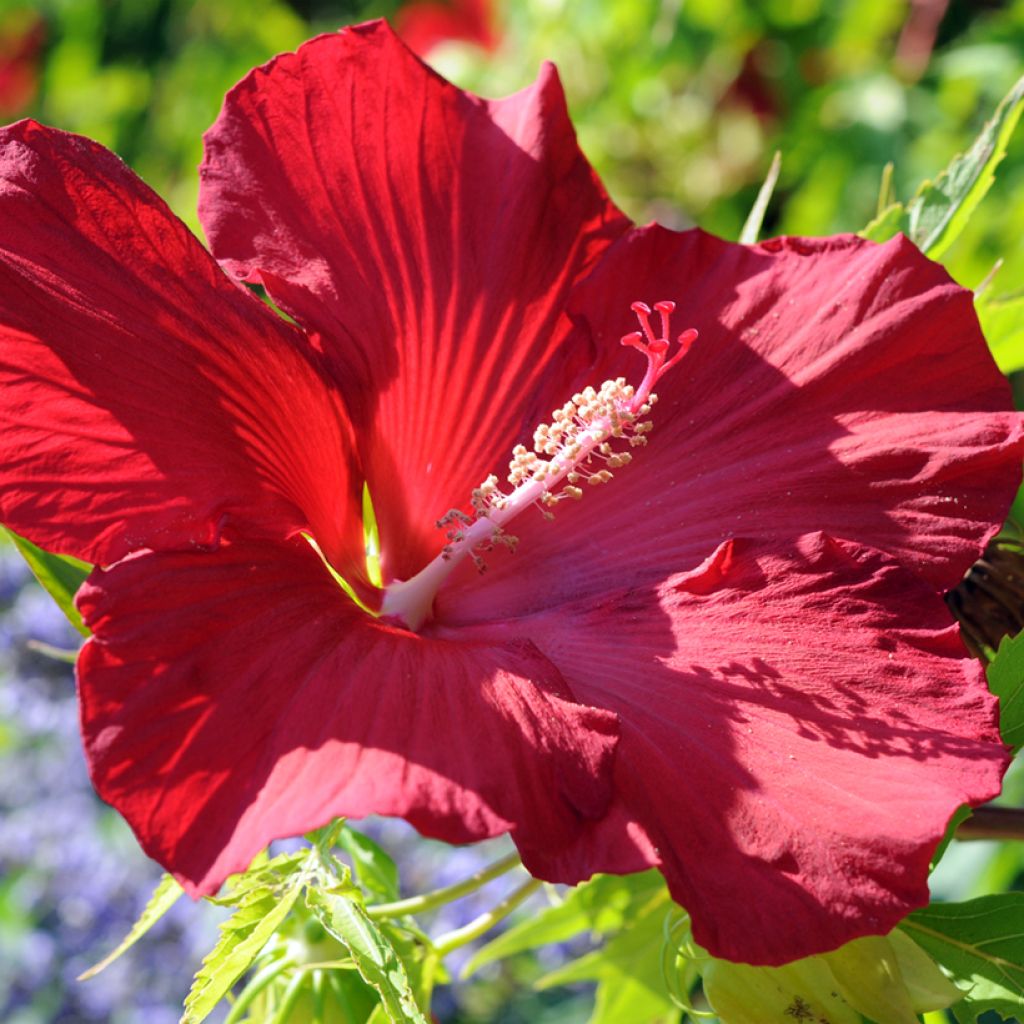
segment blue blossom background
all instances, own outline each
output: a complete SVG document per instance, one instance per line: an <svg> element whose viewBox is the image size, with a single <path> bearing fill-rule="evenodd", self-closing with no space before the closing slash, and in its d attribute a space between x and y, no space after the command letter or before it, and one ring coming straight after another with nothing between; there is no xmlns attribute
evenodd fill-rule
<svg viewBox="0 0 1024 1024"><path fill-rule="evenodd" d="M33 577L13 545L0 540L0 1020L5 1024L176 1024L194 972L215 940L224 909L183 899L132 949L93 979L79 983L76 976L103 958L129 931L162 875L161 868L143 855L123 820L96 797L89 782L78 730L78 714L72 666L35 649L40 645L71 652L81 639ZM483 983L446 986L436 994L435 1015L446 1024L490 1021L499 1024L572 1024L586 1019L591 999L582 992L532 993L523 983L562 962L573 948L556 946L530 964L496 965L483 971ZM400 820L373 819L359 825L398 860L404 894L411 895L459 882L510 851L511 843L500 839L460 849L425 840ZM434 936L462 926L493 906L522 879L521 873L499 878L473 894L423 917L421 922ZM448 958L455 977L475 947L466 947ZM521 912L544 905L545 896L536 896ZM225 1017L223 1009L208 1019L214 1024Z"/></svg>
<svg viewBox="0 0 1024 1024"><path fill-rule="evenodd" d="M80 640L57 607L36 583L13 545L0 544L0 1019L7 1024L82 1024L93 1021L115 1024L174 1024L195 968L216 937L216 908L181 901L135 950L90 982L76 982L77 975L102 958L127 933L160 877L161 869L142 854L125 823L96 797L89 782L78 732L78 715L72 666L32 651L32 641L73 650Z"/></svg>

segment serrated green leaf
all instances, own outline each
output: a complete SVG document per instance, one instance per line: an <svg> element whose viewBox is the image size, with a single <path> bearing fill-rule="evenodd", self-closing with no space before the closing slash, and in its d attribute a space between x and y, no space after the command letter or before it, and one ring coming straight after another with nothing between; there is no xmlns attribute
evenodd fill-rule
<svg viewBox="0 0 1024 1024"><path fill-rule="evenodd" d="M358 881L375 896L384 901L396 901L399 897L399 873L393 859L377 844L367 836L347 826L339 833L338 840L339 844L351 858Z"/></svg>
<svg viewBox="0 0 1024 1024"><path fill-rule="evenodd" d="M5 531L17 548L39 582L51 596L77 631L84 636L91 635L74 604L74 596L93 568L86 563L74 558L45 551L26 539L3 527Z"/></svg>
<svg viewBox="0 0 1024 1024"><path fill-rule="evenodd" d="M762 226L765 215L779 177L782 156L780 151L776 151L774 155L768 172L740 233L738 241L743 244L753 244L757 242Z"/></svg>
<svg viewBox="0 0 1024 1024"><path fill-rule="evenodd" d="M999 646L996 656L987 668L987 677L990 689L999 698L1000 720L1000 730L1004 741L1017 751L1024 742L1024 632L1014 637L1004 637Z"/></svg>
<svg viewBox="0 0 1024 1024"><path fill-rule="evenodd" d="M674 910L666 889L655 894L629 924L602 947L540 979L536 987L544 989L559 985L591 980L598 981L595 1006L588 1024L667 1024L678 1020L679 1011L670 994L663 967L666 916Z"/></svg>
<svg viewBox="0 0 1024 1024"><path fill-rule="evenodd" d="M289 877L287 886L282 889L264 888L249 891L230 919L221 926L221 934L212 951L205 957L186 1000L180 1024L201 1024L254 961L289 913L306 881L305 873Z"/></svg>
<svg viewBox="0 0 1024 1024"><path fill-rule="evenodd" d="M150 930L178 900L183 893L183 889L171 875L164 874L140 916L120 944L109 955L77 977L79 981L87 980L98 974L123 954Z"/></svg>
<svg viewBox="0 0 1024 1024"><path fill-rule="evenodd" d="M251 893L279 888L284 880L308 867L311 852L306 848L296 851L283 853L269 860L267 852L263 851L255 857L249 868L228 878L221 893L215 897L207 897L208 901L219 906L239 906Z"/></svg>
<svg viewBox="0 0 1024 1024"><path fill-rule="evenodd" d="M1024 291L994 297L988 290L976 299L975 306L985 336L993 356L1002 372L1008 374L1024 369Z"/></svg>
<svg viewBox="0 0 1024 1024"><path fill-rule="evenodd" d="M526 950L564 941L585 932L595 936L608 934L623 927L631 913L647 902L658 889L664 887L664 881L656 870L625 876L599 875L571 890L562 902L520 922L487 944L474 955L463 970L463 977L468 976L484 965Z"/></svg>
<svg viewBox="0 0 1024 1024"><path fill-rule="evenodd" d="M908 236L931 258L939 259L958 236L994 181L996 168L1005 156L1008 143L1024 108L1024 77L1022 77L1000 104L991 120L987 122L969 150L956 156L934 182L925 182L907 205Z"/></svg>
<svg viewBox="0 0 1024 1024"><path fill-rule="evenodd" d="M965 999L953 1008L958 1018L963 1022L972 1021L989 1009L1015 1020L1024 1007L1024 930L1021 923L1024 918L1024 893L1006 893L955 904L935 904L911 914L900 927L920 946L948 971L960 988L965 989Z"/></svg>
<svg viewBox="0 0 1024 1024"><path fill-rule="evenodd" d="M905 209L902 203L897 202L890 205L879 213L866 227L859 232L860 236L866 239L878 242L886 241L902 230L906 230Z"/></svg>
<svg viewBox="0 0 1024 1024"><path fill-rule="evenodd" d="M996 168L1005 156L1008 143L1024 109L1024 78L1021 78L1002 102L969 149L955 157L934 181L925 181L907 204L893 202L880 212L860 233L861 237L881 242L902 231L930 258L939 259L959 235L994 181Z"/></svg>
<svg viewBox="0 0 1024 1024"><path fill-rule="evenodd" d="M349 952L361 977L379 993L384 1008L393 1024L428 1024L418 1005L406 971L401 959L383 932L367 915L362 905L343 892L316 890L307 891L307 903L323 925Z"/></svg>

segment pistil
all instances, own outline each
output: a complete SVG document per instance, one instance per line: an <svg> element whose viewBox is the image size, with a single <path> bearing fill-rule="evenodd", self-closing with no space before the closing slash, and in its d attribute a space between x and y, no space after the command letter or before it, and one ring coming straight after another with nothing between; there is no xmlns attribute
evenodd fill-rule
<svg viewBox="0 0 1024 1024"><path fill-rule="evenodd" d="M661 376L680 361L698 335L693 328L685 331L677 337L678 349L669 359L670 316L676 306L667 300L654 305L660 319L660 336L651 325L652 309L640 301L631 305L642 330L622 337L621 344L638 349L647 359L646 373L636 390L622 377L604 382L598 389L589 386L552 414L551 422L536 427L532 452L520 444L513 451L507 479L512 491L504 492L493 474L471 493L472 514L454 508L435 524L446 531L447 542L438 556L412 578L387 585L380 614L416 631L431 617L434 598L441 584L464 558L470 558L481 573L487 569L481 553L502 545L514 551L518 540L503 527L527 508L537 506L547 518L553 518L551 508L563 500L580 500L585 490L579 485L596 486L609 482L618 468L628 465L633 455L622 446L633 448L645 445L654 423L645 419L658 399L652 389Z"/></svg>

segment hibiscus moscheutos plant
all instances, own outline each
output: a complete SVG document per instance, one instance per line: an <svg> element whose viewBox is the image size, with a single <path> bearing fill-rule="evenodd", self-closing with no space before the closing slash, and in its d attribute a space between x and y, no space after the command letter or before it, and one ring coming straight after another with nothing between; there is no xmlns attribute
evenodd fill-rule
<svg viewBox="0 0 1024 1024"><path fill-rule="evenodd" d="M273 839L371 813L401 816L426 835L458 844L508 832L535 877L565 883L656 866L691 917L694 940L715 957L772 965L887 931L927 898L927 865L956 808L995 796L1007 761L981 667L968 657L942 599L1002 521L1018 481L1023 435L965 292L901 236L881 245L852 236L735 245L702 233L633 226L613 205L578 149L554 68L512 98L482 101L442 81L378 22L322 36L254 71L232 90L206 140L200 210L212 257L140 180L97 143L25 121L0 133L0 509L4 523L42 547L96 564L77 601L91 635L77 660L83 735L95 788L129 821L144 848L194 894L211 894ZM287 320L244 286L262 284Z"/></svg>

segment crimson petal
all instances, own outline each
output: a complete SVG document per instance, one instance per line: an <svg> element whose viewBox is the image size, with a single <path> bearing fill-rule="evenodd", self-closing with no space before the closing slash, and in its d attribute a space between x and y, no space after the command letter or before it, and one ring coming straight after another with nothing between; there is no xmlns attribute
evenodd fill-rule
<svg viewBox="0 0 1024 1024"><path fill-rule="evenodd" d="M818 535L805 537L792 551L749 540L729 541L692 573L676 575L650 590L609 593L600 605L590 602L546 612L519 623L582 699L619 715L615 818L595 824L571 849L523 848L524 862L535 872L556 881L576 881L597 870L635 867L635 855L620 846L621 866L610 860L625 817L646 831L673 894L692 915L695 939L719 957L772 965L826 950L862 935L887 932L909 911L928 902L928 862L952 814L963 803L977 804L997 794L1008 757L999 739L995 701L986 688L983 671L964 651L943 604L926 583L878 553ZM490 631L497 637L516 632L507 626Z"/></svg>
<svg viewBox="0 0 1024 1024"><path fill-rule="evenodd" d="M622 375L637 381L643 363L618 340L631 326L630 299L674 300L674 334L695 326L701 335L683 361L660 381L649 447L633 450L633 462L602 488L588 488L583 502L560 505L554 525L524 515L513 531L522 539L515 559L494 557L483 582L464 575L462 587L443 597L439 613L451 622L505 616L612 589L693 568L734 534L786 541L819 529L890 553L941 590L954 585L1004 519L1019 480L1024 437L1020 415L1012 412L1008 386L989 355L972 307L972 296L901 237L881 246L850 236L827 239L779 239L753 248L726 242L697 230L679 234L651 226L619 242L574 295L571 311L602 357L586 383Z"/></svg>
<svg viewBox="0 0 1024 1024"><path fill-rule="evenodd" d="M237 521L251 534L279 535L310 528L337 565L358 576L363 565L359 473L347 416L298 331L232 283L168 207L115 156L89 140L23 121L0 133L0 519L45 547L107 564L135 549L214 545L225 527Z"/></svg>
<svg viewBox="0 0 1024 1024"><path fill-rule="evenodd" d="M272 839L304 832L337 816L402 815L427 835L455 843L511 831L527 845L565 845L608 805L617 728L614 714L578 704L551 663L525 640L494 645L431 640L390 628L364 614L342 593L311 549L300 545L224 545L215 552L139 554L91 577L78 598L85 620L95 632L78 659L83 731L95 788L130 822L145 850L177 875L193 893L212 893L228 873L241 868Z"/></svg>
<svg viewBox="0 0 1024 1024"><path fill-rule="evenodd" d="M450 86L413 56L384 23L376 22L320 37L254 71L228 94L221 116L206 136L199 212L215 255L239 279L264 282L280 305L311 331L330 358L358 432L366 472L381 526L384 572L388 578L407 578L437 553L439 542L433 523L501 463L518 436L562 395L571 351L574 371L589 360L590 350L563 348L568 324L561 312L570 289L628 223L613 207L578 149L555 69L546 64L535 85L503 101L484 101Z"/></svg>

